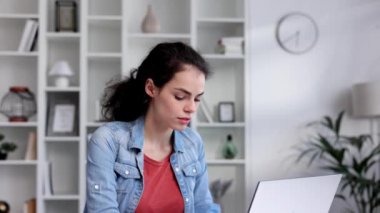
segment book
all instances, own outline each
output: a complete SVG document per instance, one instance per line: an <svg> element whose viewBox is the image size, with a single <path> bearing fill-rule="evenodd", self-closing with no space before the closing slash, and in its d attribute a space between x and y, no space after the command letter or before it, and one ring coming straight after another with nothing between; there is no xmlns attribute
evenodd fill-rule
<svg viewBox="0 0 380 213"><path fill-rule="evenodd" d="M205 117L208 123L209 121L210 123L213 122L212 115L211 117L211 112L207 104L203 98L202 99L200 103L200 106L201 110Z"/></svg>
<svg viewBox="0 0 380 213"><path fill-rule="evenodd" d="M23 209L23 213L36 213L36 200L35 198L31 198L33 199L26 200L24 203Z"/></svg>
<svg viewBox="0 0 380 213"><path fill-rule="evenodd" d="M52 180L52 163L50 162L46 162L44 163L43 172L43 192L45 196L50 196L54 194Z"/></svg>
<svg viewBox="0 0 380 213"><path fill-rule="evenodd" d="M28 40L28 38L31 33L32 32L34 23L33 20L29 19L27 20L26 20L23 31L22 36L20 40L19 46L17 50L21 52L25 50L26 44Z"/></svg>
<svg viewBox="0 0 380 213"><path fill-rule="evenodd" d="M31 51L33 44L37 35L38 27L38 22L35 20L31 19L27 19L25 23L25 24L22 36L20 40L20 41L18 49L19 52L30 51Z"/></svg>
<svg viewBox="0 0 380 213"><path fill-rule="evenodd" d="M37 27L37 31L35 36L34 37L31 48L30 47L30 51L35 51L36 50L38 45L37 46L38 40L38 29Z"/></svg>
<svg viewBox="0 0 380 213"><path fill-rule="evenodd" d="M28 140L27 145L27 146L24 159L27 160L36 160L37 158L37 145L36 136L36 132L29 132Z"/></svg>
<svg viewBox="0 0 380 213"><path fill-rule="evenodd" d="M37 36L38 29L38 25L39 25L37 21L33 20L31 21L33 21L33 25L30 35L28 37L24 51L30 51L32 50L33 44Z"/></svg>
<svg viewBox="0 0 380 213"><path fill-rule="evenodd" d="M220 42L224 49L224 54L228 55L232 54L233 55L239 55L243 54L244 50L243 49L244 45L244 41L243 37L224 37L220 39Z"/></svg>

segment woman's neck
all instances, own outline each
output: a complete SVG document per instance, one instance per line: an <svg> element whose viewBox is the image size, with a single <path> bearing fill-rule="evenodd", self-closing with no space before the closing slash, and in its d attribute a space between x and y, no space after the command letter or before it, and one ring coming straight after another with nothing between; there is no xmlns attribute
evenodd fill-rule
<svg viewBox="0 0 380 213"><path fill-rule="evenodd" d="M169 154L172 152L172 148L171 139L173 131L172 129L162 127L162 123L157 119L156 119L148 114L145 116L144 133L144 143L143 152L151 158L157 160L161 160L165 158Z"/></svg>

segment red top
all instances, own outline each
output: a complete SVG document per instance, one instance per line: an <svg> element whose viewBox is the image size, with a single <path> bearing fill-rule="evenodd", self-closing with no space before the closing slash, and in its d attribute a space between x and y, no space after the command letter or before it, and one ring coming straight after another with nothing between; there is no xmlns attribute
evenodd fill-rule
<svg viewBox="0 0 380 213"><path fill-rule="evenodd" d="M184 203L183 198L176 180L174 172L170 164L170 155L162 161L157 161L152 159L145 155L144 156L144 190L140 201L136 209L136 213L164 212L176 213L177 212L184 212Z"/></svg>

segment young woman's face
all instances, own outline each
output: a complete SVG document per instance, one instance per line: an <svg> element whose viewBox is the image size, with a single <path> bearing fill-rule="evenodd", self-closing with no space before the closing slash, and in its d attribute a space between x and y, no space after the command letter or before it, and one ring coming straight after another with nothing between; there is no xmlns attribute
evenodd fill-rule
<svg viewBox="0 0 380 213"><path fill-rule="evenodd" d="M205 75L200 70L193 66L189 65L185 65L184 70L176 73L172 79L161 88L154 87L154 93L150 96L152 97L150 105L154 118L165 127L177 130L184 130L190 121L192 116L196 111L199 105L200 99L204 92L205 80Z"/></svg>

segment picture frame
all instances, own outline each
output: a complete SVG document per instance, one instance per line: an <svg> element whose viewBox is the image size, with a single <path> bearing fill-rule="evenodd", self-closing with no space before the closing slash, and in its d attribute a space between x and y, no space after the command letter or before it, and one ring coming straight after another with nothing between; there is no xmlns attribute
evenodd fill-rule
<svg viewBox="0 0 380 213"><path fill-rule="evenodd" d="M57 32L66 31L72 32L76 32L78 31L77 22L77 5L75 1L59 0L55 1L55 29Z"/></svg>
<svg viewBox="0 0 380 213"><path fill-rule="evenodd" d="M218 114L219 122L235 122L235 107L234 102L219 102L218 107Z"/></svg>
<svg viewBox="0 0 380 213"><path fill-rule="evenodd" d="M78 125L79 121L78 117L78 98L70 96L66 97L58 96L49 96L48 106L47 125L46 129L47 131L46 136L78 136Z"/></svg>

